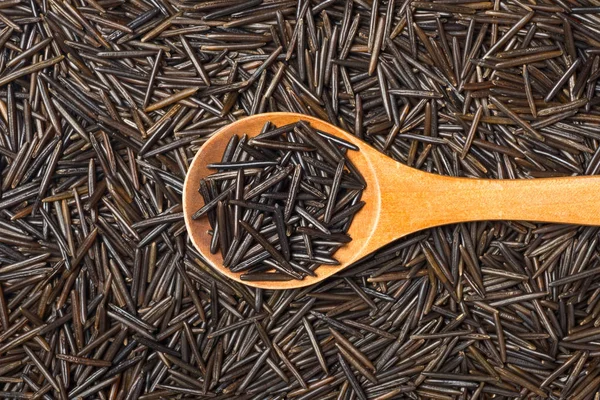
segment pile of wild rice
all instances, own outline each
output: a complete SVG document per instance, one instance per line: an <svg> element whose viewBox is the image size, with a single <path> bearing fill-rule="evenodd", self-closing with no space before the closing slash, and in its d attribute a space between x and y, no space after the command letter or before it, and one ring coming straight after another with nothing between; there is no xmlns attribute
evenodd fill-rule
<svg viewBox="0 0 600 400"><path fill-rule="evenodd" d="M334 254L353 239L347 234L355 215L365 204L361 199L366 182L360 171L347 156L347 151L358 151L359 147L342 139L316 129L308 121L300 121L276 127L268 120L258 135L253 137L233 135L229 140L219 162L208 163L207 168L216 171L201 179L199 190L205 204L192 214L192 219L207 218L212 230L199 233L211 235L209 251L213 254L220 252L223 266L241 274L240 279L248 281L278 281L301 280L308 276L317 276L315 270L322 265L340 265ZM206 157L220 156L209 152Z"/></svg>
<svg viewBox="0 0 600 400"><path fill-rule="evenodd" d="M290 291L253 290L224 279L205 266L186 238L181 207L182 182L192 156L214 130L246 115L269 111L291 111L315 115L348 130L404 164L444 175L501 178L532 178L597 173L600 167L600 112L596 82L600 74L600 6L594 0L513 0L355 1L217 0L206 2L170 0L2 0L0 8L0 398L57 398L144 399L163 398L264 399L533 398L592 399L600 386L600 272L597 228L515 222L482 222L430 229L393 243L347 271L316 286Z"/></svg>

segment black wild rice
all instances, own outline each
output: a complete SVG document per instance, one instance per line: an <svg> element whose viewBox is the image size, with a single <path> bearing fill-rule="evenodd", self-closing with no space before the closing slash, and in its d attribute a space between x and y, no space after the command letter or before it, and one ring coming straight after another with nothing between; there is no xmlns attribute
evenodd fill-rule
<svg viewBox="0 0 600 400"><path fill-rule="evenodd" d="M598 174L600 170L600 99L597 83L600 73L600 22L598 1L362 0L216 0L203 2L171 0L2 0L0 12L0 398L36 398L145 399L172 398L255 399L547 398L597 399L600 385L600 280L598 228L512 221L472 223L429 229L391 244L340 274L312 287L287 291L254 290L224 279L206 266L186 238L181 205L183 179L193 155L215 130L247 115L270 111L293 111L320 117L360 137L394 159L419 169L444 175L512 179ZM323 198L299 192L306 208L326 206ZM236 169L223 169L227 180L236 179ZM204 189L209 196L223 188L207 184ZM305 244L301 241L289 243L292 254ZM276 202L285 201L279 193L265 193ZM313 250L324 244L315 234ZM261 272L248 277L266 279Z"/></svg>
<svg viewBox="0 0 600 400"><path fill-rule="evenodd" d="M219 162L209 164L208 168L217 171L203 178L199 190L206 204L191 217L195 219L206 216L211 223L213 239L212 253L221 252L224 266L236 272L242 272L241 279L248 280L256 279L257 274L267 279L278 280L303 279L306 275L315 276L315 270L322 264L339 265L333 254L352 239L347 233L354 215L365 203L359 199L365 186L363 177L351 164L344 151L358 150L355 145L316 130L306 121L278 127L266 122L260 134L252 138L233 136ZM265 274L274 268L275 272Z"/></svg>

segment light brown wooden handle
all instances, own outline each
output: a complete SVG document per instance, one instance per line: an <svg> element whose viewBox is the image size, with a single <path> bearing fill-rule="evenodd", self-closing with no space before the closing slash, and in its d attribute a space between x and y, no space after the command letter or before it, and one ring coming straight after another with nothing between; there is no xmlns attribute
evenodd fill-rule
<svg viewBox="0 0 600 400"><path fill-rule="evenodd" d="M462 222L488 220L518 220L587 225L600 225L600 176L593 176L508 180L489 180L446 177L414 171L408 175L389 174L383 178L382 187L395 187L395 194L382 199L382 212L378 232L387 232L388 240L430 227ZM401 227L406 232L397 232L394 227Z"/></svg>
<svg viewBox="0 0 600 400"><path fill-rule="evenodd" d="M589 225L600 225L600 176L591 176L587 177L577 177L507 180L488 180L451 178L442 180L448 189L438 193L439 218L446 218L451 222L482 220L520 220Z"/></svg>

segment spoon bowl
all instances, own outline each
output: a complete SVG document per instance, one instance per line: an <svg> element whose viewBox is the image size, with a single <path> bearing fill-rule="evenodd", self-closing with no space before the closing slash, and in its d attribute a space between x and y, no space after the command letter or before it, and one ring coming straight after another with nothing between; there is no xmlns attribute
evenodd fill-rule
<svg viewBox="0 0 600 400"><path fill-rule="evenodd" d="M229 278L250 286L267 289L289 289L312 285L338 272L392 241L423 229L453 223L488 220L520 220L587 225L600 225L600 213L596 212L600 199L600 176L582 176L534 179L498 180L448 177L424 172L398 163L354 136L333 125L311 116L292 113L266 113L252 116L239 120L217 131L204 144L193 159L185 180L183 192L183 208L186 227L191 241L210 266ZM192 215L205 204L198 190L201 179L211 174L207 164L219 161L232 135L257 136L268 121L277 127L305 120L314 128L345 140L357 146L360 151L348 151L347 156L364 177L367 185L361 196L366 205L356 214L348 231L352 241L339 249L334 255L340 265L321 265L315 271L316 276L307 276L302 280L278 281L245 281L241 279L242 273L233 272L224 266L221 254L211 254L210 249L211 236L207 233L211 229L208 218L192 219Z"/></svg>
<svg viewBox="0 0 600 400"><path fill-rule="evenodd" d="M239 282L256 287L272 289L286 289L307 286L318 282L336 273L357 260L364 254L377 225L381 202L381 195L376 172L372 164L372 153L378 155L377 151L365 145L365 143L348 133L326 122L310 116L290 113L268 113L248 117L237 121L221 129L205 142L196 155L191 164L184 184L183 201L184 217L190 240L211 266L224 275ZM242 273L234 272L223 266L223 259L220 253L212 254L210 250L211 236L207 233L211 228L207 218L192 219L192 214L204 205L204 200L198 191L200 180L214 172L207 167L210 163L218 162L226 147L231 136L246 134L250 137L258 136L267 120L277 127L302 120L309 122L314 129L333 134L360 147L362 151L349 151L346 156L361 172L368 185L362 193L361 199L367 203L355 216L348 233L353 240L335 252L335 257L341 265L322 265L315 271L316 277L306 276L303 280L274 282L242 281L240 277Z"/></svg>

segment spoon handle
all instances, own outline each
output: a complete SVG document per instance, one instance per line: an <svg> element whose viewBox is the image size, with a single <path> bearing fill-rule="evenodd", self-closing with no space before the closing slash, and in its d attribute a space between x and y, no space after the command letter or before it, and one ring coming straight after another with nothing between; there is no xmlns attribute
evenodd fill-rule
<svg viewBox="0 0 600 400"><path fill-rule="evenodd" d="M411 170L411 174L387 174L382 178L381 188L394 188L382 193L382 213L378 228L379 233L387 231L393 236L402 236L429 227L462 222L488 220L519 220L556 223L591 225L600 225L600 176L591 176L506 180L495 180L447 177ZM398 227L405 227L406 232L397 232Z"/></svg>

